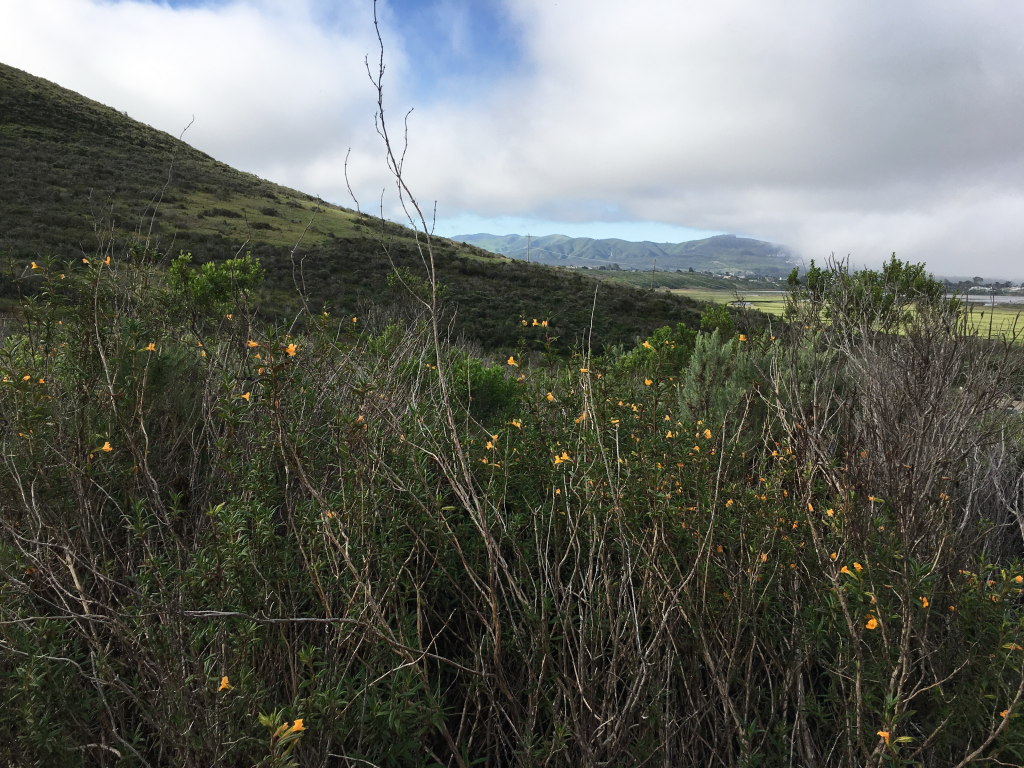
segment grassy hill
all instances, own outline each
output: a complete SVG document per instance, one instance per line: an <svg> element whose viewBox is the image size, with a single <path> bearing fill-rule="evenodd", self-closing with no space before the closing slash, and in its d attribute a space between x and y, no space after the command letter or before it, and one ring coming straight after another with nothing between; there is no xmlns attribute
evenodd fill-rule
<svg viewBox="0 0 1024 768"><path fill-rule="evenodd" d="M656 258L659 268L668 271L692 269L699 272L707 271L720 274L726 272L768 276L786 276L794 265L788 250L779 245L733 235L723 235L681 243L632 242L616 239L571 238L562 234L531 238L529 259L543 263L595 267L618 265L622 269L650 270ZM519 235L498 236L483 233L455 236L455 240L469 243L494 252L521 259L526 259L527 238Z"/></svg>
<svg viewBox="0 0 1024 768"><path fill-rule="evenodd" d="M135 121L125 114L25 72L0 64L0 235L0 250L12 264L0 285L0 298L9 310L30 287L19 276L29 261L52 256L67 259L104 251L119 259L132 243L147 242L165 263L182 251L193 253L195 263L226 259L246 250L259 258L267 274L258 310L264 318L289 321L300 307L290 251L302 237L297 251L310 303L341 315L363 312L369 304L406 303L387 288L391 266L380 249L383 236L398 268L421 269L411 230L315 198L227 166L170 135ZM456 335L492 348L515 344L523 318L547 317L564 346L582 337L590 322L596 283L593 278L547 266L508 259L467 243L438 239L438 266ZM686 298L619 286L598 290L593 339L596 347L630 342L668 323L698 324L701 303Z"/></svg>
<svg viewBox="0 0 1024 768"><path fill-rule="evenodd" d="M230 170L168 137L20 73L6 71L0 90L3 238L10 253L9 291L38 291L0 347L0 766L403 766L867 766L1024 765L1024 586L1019 489L1024 456L1024 346L979 337L922 267L891 260L884 274L833 263L791 295L791 321L753 334L720 308L706 314L703 332L663 328L629 348L583 359L486 360L436 340L431 327L387 325L410 301L387 286L389 263L370 230L382 230L400 267L416 269L408 231L334 206L317 218L299 264L312 293L337 306L366 309L354 334L348 317L314 316L301 331L250 321L250 295L210 278L228 270L159 267L184 244L206 261L250 246L269 270L262 312L273 320L296 316L288 238L312 211L309 197ZM524 264L445 240L437 252L455 330L496 346L537 342L546 329L519 317L542 316L569 342L589 321L595 287L599 344L687 315L693 305L659 292L595 281L587 271ZM149 201L163 185L172 151L179 159L153 227L157 257L139 252Z"/></svg>

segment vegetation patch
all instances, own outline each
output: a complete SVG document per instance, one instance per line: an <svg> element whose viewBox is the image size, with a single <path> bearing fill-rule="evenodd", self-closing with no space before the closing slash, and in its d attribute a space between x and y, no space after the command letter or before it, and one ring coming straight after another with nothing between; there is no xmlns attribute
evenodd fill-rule
<svg viewBox="0 0 1024 768"><path fill-rule="evenodd" d="M251 257L213 265L178 258L166 273L142 258L37 263L25 278L39 285L0 350L0 684L6 733L0 752L11 764L252 765L360 764L411 765L785 764L886 765L1020 764L1024 757L1024 575L1021 564L1021 416L1004 405L1023 391L1021 346L976 337L960 307L933 296L928 285L831 268L816 285L792 285L784 326L746 331L724 307L705 308L698 326L667 325L632 345L595 354L584 340L559 353L556 326L545 317L516 319L518 346L488 362L451 343L444 314L407 309L434 296L411 272L392 274L407 311L343 317L310 309L303 330L260 321L254 309L265 267Z"/></svg>

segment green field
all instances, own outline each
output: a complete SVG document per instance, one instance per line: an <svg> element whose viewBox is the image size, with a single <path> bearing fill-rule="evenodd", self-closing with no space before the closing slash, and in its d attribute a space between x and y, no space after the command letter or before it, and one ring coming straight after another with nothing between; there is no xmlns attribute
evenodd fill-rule
<svg viewBox="0 0 1024 768"><path fill-rule="evenodd" d="M981 336L986 336L990 333L995 337L1001 334L1012 334L1015 327L1018 333L1024 332L1024 319L1021 315L1024 309L1021 305L998 304L993 307L972 305L971 310L972 325Z"/></svg>
<svg viewBox="0 0 1024 768"><path fill-rule="evenodd" d="M1012 334L1015 327L1019 333L1024 334L1024 306L1011 304L997 304L993 307L989 305L972 304L970 308L972 325L981 336L991 335L996 338L1001 334ZM761 292L739 293L740 298L751 303L753 308L769 314L781 317L784 311L786 292L763 291ZM736 294L731 291L694 288L671 290L672 293L683 295L696 300L726 304L736 300Z"/></svg>
<svg viewBox="0 0 1024 768"><path fill-rule="evenodd" d="M760 292L742 292L738 294L741 300L752 303L752 308L781 317L784 308L786 291L762 291ZM683 295L697 300L728 304L736 299L737 294L731 291L702 289L677 289L670 291L674 294Z"/></svg>

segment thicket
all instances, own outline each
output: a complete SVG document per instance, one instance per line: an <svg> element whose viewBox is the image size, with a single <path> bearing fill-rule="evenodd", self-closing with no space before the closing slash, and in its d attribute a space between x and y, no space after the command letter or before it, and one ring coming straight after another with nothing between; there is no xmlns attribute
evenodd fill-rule
<svg viewBox="0 0 1024 768"><path fill-rule="evenodd" d="M1018 764L1024 762L1024 606L1021 417L1006 406L1021 393L1022 346L973 336L956 305L934 297L909 264L852 274L840 263L791 288L787 323L754 333L736 329L728 312L706 311L700 333L682 325L661 329L635 346L592 355L583 337L571 357L559 353L548 318L516 317L520 347L496 362L477 358L449 340L434 281L395 273L409 300L373 319L310 312L303 330L259 322L251 309L261 270L255 261L157 270L145 256L38 264L25 277L40 284L0 350L0 728L0 760L9 765L81 766L774 765L835 766Z"/></svg>

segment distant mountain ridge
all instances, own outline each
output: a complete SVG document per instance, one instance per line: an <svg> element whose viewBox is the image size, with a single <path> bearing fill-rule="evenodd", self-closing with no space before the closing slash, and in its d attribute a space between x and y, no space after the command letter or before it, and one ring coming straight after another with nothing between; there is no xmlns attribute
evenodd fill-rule
<svg viewBox="0 0 1024 768"><path fill-rule="evenodd" d="M633 242L617 239L572 238L561 234L530 238L530 260L542 263L568 266L609 267L616 263L622 269L650 270L656 258L658 270L686 270L779 276L788 274L796 263L791 252L785 246L729 234L680 243ZM516 259L527 259L527 237L515 234L501 236L484 233L454 236L452 240L463 242Z"/></svg>

